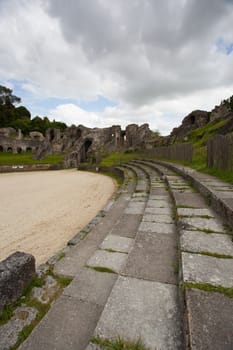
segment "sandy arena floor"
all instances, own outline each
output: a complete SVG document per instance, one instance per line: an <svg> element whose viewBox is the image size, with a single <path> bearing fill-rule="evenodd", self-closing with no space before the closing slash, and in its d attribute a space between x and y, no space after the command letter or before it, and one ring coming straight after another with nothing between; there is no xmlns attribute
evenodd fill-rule
<svg viewBox="0 0 233 350"><path fill-rule="evenodd" d="M59 171L15 173L0 174L0 261L17 250L31 253L35 256L37 265L47 261L55 253L66 245L67 241L71 238L95 216L98 211L102 209L115 190L115 185L112 179L105 176L73 170L63 170Z"/></svg>

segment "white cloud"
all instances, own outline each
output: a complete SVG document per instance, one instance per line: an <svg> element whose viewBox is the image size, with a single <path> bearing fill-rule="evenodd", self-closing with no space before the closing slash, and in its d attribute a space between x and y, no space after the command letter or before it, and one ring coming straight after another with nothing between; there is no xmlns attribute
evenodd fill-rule
<svg viewBox="0 0 233 350"><path fill-rule="evenodd" d="M62 121L68 124L69 125L73 124L76 125L83 125L87 127L95 127L99 124L100 120L99 116L97 114L83 110L79 106L72 104L62 104L64 105L59 105L54 109L49 111L48 116L51 120L54 119L58 121Z"/></svg>
<svg viewBox="0 0 233 350"><path fill-rule="evenodd" d="M148 122L153 129L157 128L166 134L192 109L211 108L222 99L233 94L233 53L227 56L223 50L219 50L219 40L225 43L233 43L233 7L231 1L205 0L201 1L191 0L187 1L121 0L116 1L102 0L69 0L68 6L61 0L36 0L32 1L20 0L2 0L0 10L0 78L2 82L12 79L24 81L22 88L30 93L41 101L50 97L76 99L77 104L69 105L59 104L55 110L46 113L69 123L81 123L88 126L107 126L111 124L141 123ZM99 94L116 102L117 107L107 108L101 113L87 112L78 107L78 100L95 100Z"/></svg>

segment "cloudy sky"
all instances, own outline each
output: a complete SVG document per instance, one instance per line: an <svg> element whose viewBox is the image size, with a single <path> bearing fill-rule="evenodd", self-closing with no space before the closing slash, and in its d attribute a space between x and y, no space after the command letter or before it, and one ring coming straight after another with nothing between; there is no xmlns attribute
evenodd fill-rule
<svg viewBox="0 0 233 350"><path fill-rule="evenodd" d="M51 119L62 120L69 124L81 124L91 127L103 127L115 124L124 126L131 123L149 123L152 130L158 130L164 135L169 133L173 127L178 126L185 115L195 109L203 109L210 110L223 99L233 94L233 0L52 0L0 0L0 84L11 87L16 95L20 96L24 105L35 115L47 116Z"/></svg>

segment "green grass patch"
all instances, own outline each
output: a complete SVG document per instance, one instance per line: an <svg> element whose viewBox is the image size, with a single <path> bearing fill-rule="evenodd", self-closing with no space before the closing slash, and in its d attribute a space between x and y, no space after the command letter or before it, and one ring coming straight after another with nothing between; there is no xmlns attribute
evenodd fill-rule
<svg viewBox="0 0 233 350"><path fill-rule="evenodd" d="M206 167L200 170L205 173L216 177L220 179L225 182L232 184L233 184L233 172L229 171L225 171L220 169L212 168L206 168Z"/></svg>
<svg viewBox="0 0 233 350"><path fill-rule="evenodd" d="M36 308L38 311L38 313L36 317L32 322L30 325L26 325L20 333L19 332L18 338L16 343L12 348L11 346L11 350L16 350L19 346L30 334L34 328L45 315L48 311L50 308L51 304L42 304L35 300L34 300L27 303L27 306Z"/></svg>
<svg viewBox="0 0 233 350"><path fill-rule="evenodd" d="M50 270L41 278L35 276L28 287L24 291L22 297L17 300L14 304L9 306L5 306L3 312L0 317L0 326L8 322L13 315L17 307L24 305L36 309L38 313L37 314L36 318L32 321L30 325L25 326L21 332L19 333L17 341L15 345L10 349L12 350L17 349L22 342L26 339L33 329L49 310L51 305L52 299L49 303L45 304L40 303L38 300L32 297L32 289L35 287L41 288L45 283L45 276L49 275L56 279L60 287L55 295L54 294L53 300L57 298L61 293L63 289L72 281L72 278L66 278L57 276L53 273L52 269L48 269Z"/></svg>
<svg viewBox="0 0 233 350"><path fill-rule="evenodd" d="M193 143L194 145L198 147L206 145L207 142L209 138L213 137L221 127L225 125L228 121L228 119L223 119L225 120L217 121L218 122L214 121L208 123L204 126L200 128L193 130L188 134L188 141Z"/></svg>
<svg viewBox="0 0 233 350"><path fill-rule="evenodd" d="M91 341L92 343L98 345L101 349L108 350L149 350L149 349L145 347L146 346L142 343L141 339L139 339L135 341L126 340L119 337L118 337L115 339L103 339L99 337L95 337L91 339Z"/></svg>
<svg viewBox="0 0 233 350"><path fill-rule="evenodd" d="M65 253L61 253L58 258L57 260L59 261L63 259L65 257Z"/></svg>
<svg viewBox="0 0 233 350"><path fill-rule="evenodd" d="M17 165L24 165L45 164L57 164L62 162L63 160L63 156L61 155L49 155L43 159L41 160L34 160L32 152L21 153L19 154L15 154L7 152L1 152L0 155L0 166L5 165L10 165L8 166Z"/></svg>
<svg viewBox="0 0 233 350"><path fill-rule="evenodd" d="M113 152L110 154L106 155L104 159L100 162L100 166L106 167L110 167L120 165L123 163L126 163L136 159L146 158L146 155L142 153L133 152L133 153L114 152Z"/></svg>
<svg viewBox="0 0 233 350"><path fill-rule="evenodd" d="M227 296L228 297L233 298L233 288L228 288L220 286L214 286L210 284L204 283L200 283L184 282L183 285L183 287L188 288L193 288L202 290L208 292L215 292L223 294Z"/></svg>
<svg viewBox="0 0 233 350"><path fill-rule="evenodd" d="M55 275L54 276L54 277L58 283L59 283L62 288L64 288L68 286L72 281L73 279L69 277L63 277Z"/></svg>

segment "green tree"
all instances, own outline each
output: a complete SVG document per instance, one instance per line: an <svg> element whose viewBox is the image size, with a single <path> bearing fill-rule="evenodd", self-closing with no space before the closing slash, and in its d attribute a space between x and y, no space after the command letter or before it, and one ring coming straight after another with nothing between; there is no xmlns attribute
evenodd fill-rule
<svg viewBox="0 0 233 350"><path fill-rule="evenodd" d="M30 120L31 118L31 114L27 109L27 108L23 106L18 106L20 107L15 108L15 115L17 118L18 119L25 119L25 118Z"/></svg>
<svg viewBox="0 0 233 350"><path fill-rule="evenodd" d="M13 105L21 102L21 99L18 97L12 94L13 91L10 89L4 86L0 85L0 105Z"/></svg>

